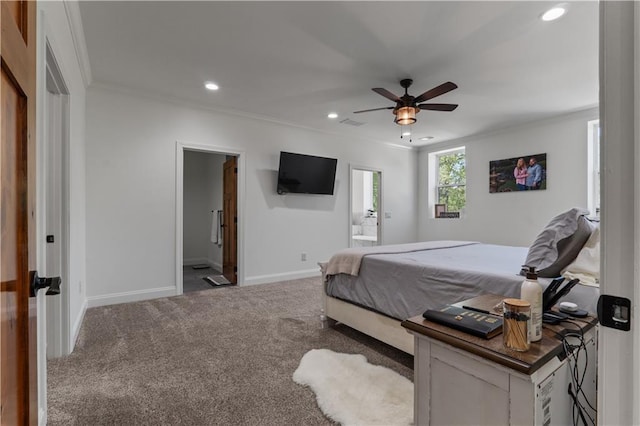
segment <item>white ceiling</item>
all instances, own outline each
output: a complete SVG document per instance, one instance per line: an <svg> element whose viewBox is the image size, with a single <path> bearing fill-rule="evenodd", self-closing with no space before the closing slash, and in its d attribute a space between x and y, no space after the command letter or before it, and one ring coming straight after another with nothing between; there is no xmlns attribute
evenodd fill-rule
<svg viewBox="0 0 640 426"><path fill-rule="evenodd" d="M415 82L408 92L415 96L446 81L453 81L460 87L430 102L460 104L454 112L421 111L413 127L413 146L425 144L419 137L434 136L432 143L470 135L594 106L598 103L598 2L570 2L568 13L558 21L542 22L538 16L556 2L304 2L80 2L80 7L94 82L120 86L222 110L228 110L325 131L386 142L406 144L390 110L353 114L356 110L393 106L392 102L373 92L372 87L383 87L396 94L404 94L398 80L409 77ZM221 88L216 93L204 90L205 80L215 81ZM359 127L338 123L343 118L365 123ZM326 119L330 110L340 114L337 120Z"/></svg>

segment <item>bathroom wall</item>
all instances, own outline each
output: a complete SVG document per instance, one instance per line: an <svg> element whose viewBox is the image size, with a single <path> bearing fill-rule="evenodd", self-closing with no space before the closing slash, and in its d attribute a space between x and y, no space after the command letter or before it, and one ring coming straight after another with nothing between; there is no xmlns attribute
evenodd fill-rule
<svg viewBox="0 0 640 426"><path fill-rule="evenodd" d="M183 265L208 264L216 269L221 270L222 258L222 248L212 241L212 230L214 214L213 210L222 209L222 166L225 160L225 156L216 154L192 151L185 151L184 155L183 198Z"/></svg>

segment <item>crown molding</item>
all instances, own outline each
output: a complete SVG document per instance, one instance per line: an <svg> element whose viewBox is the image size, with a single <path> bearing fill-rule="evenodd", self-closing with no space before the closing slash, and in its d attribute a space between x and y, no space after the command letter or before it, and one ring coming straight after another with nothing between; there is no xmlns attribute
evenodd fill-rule
<svg viewBox="0 0 640 426"><path fill-rule="evenodd" d="M62 0L69 25L78 63L85 88L86 88L92 83L92 76L89 58L84 33L81 15L78 0Z"/></svg>
<svg viewBox="0 0 640 426"><path fill-rule="evenodd" d="M407 146L377 139L345 134L324 129L320 129L274 118L273 117L241 111L233 109L216 107L211 105L170 95L154 92L149 90L110 82L94 81L91 85L91 89L93 89L122 94L127 96L145 99L160 103L165 103L193 109L202 110L215 113L266 122L284 126L296 128L323 134L356 140L362 143L374 143L382 145L388 148L414 151L417 148L413 146Z"/></svg>

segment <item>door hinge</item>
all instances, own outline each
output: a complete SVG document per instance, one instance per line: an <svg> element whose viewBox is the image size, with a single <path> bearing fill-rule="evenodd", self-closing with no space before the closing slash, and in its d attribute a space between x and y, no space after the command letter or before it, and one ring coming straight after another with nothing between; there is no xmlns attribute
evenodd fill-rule
<svg viewBox="0 0 640 426"><path fill-rule="evenodd" d="M236 166L234 169L234 173L237 173L238 169Z"/></svg>
<svg viewBox="0 0 640 426"><path fill-rule="evenodd" d="M237 273L238 269L236 265L234 268L234 272Z"/></svg>
<svg viewBox="0 0 640 426"><path fill-rule="evenodd" d="M234 217L234 224L237 224L237 217L238 216Z"/></svg>

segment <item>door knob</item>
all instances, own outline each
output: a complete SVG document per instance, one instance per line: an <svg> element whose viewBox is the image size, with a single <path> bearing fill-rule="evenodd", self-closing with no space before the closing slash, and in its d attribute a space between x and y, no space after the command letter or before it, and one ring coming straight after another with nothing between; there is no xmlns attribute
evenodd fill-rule
<svg viewBox="0 0 640 426"><path fill-rule="evenodd" d="M36 271L31 282L30 296L35 297L38 290L49 287L46 293L47 296L56 295L60 294L61 277L39 277Z"/></svg>

